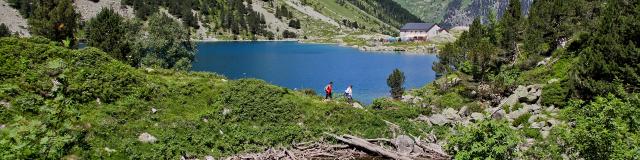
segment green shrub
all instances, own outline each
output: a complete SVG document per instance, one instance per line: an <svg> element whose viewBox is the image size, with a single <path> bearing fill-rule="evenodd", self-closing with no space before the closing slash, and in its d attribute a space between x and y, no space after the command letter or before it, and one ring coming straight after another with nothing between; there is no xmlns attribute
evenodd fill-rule
<svg viewBox="0 0 640 160"><path fill-rule="evenodd" d="M581 157L588 159L634 159L639 158L640 148L640 117L640 99L638 94L633 95L628 98L623 99L617 98L610 94L608 97L598 97L589 104L573 101L568 106L568 110L565 110L563 114L575 121L575 127L569 131L568 137L565 139L570 147L574 149Z"/></svg>
<svg viewBox="0 0 640 160"><path fill-rule="evenodd" d="M221 103L224 107L219 109L218 113L229 112L229 114L225 113L223 115L220 120L223 123L244 122L267 123L292 122L297 120L301 112L294 102L288 100L285 96L289 90L271 85L261 80L253 79L242 79L240 80L230 82L227 88L223 89L222 93L217 101Z"/></svg>
<svg viewBox="0 0 640 160"><path fill-rule="evenodd" d="M309 88L305 89L302 89L299 91L306 95L311 96L318 96L317 92L313 89L308 89Z"/></svg>
<svg viewBox="0 0 640 160"><path fill-rule="evenodd" d="M390 91L392 98L396 99L400 99L402 96L404 92L404 86L403 86L405 82L405 76L403 72L398 69L394 69L392 73L388 76L387 80L387 84L391 89Z"/></svg>
<svg viewBox="0 0 640 160"><path fill-rule="evenodd" d="M391 100L387 98L376 98L372 103L370 106L374 109L381 110L392 109L396 108L396 109L403 106L406 106L406 104L402 103L403 102Z"/></svg>
<svg viewBox="0 0 640 160"><path fill-rule="evenodd" d="M553 105L557 107L561 107L565 106L567 101L569 101L569 86L566 85L566 82L562 82L558 83L552 83L544 86L542 91L541 100L542 105L549 106Z"/></svg>
<svg viewBox="0 0 640 160"><path fill-rule="evenodd" d="M467 104L468 110L470 113L476 112L479 113L483 113L485 108L481 103L477 102L474 102Z"/></svg>
<svg viewBox="0 0 640 160"><path fill-rule="evenodd" d="M526 125L523 127L527 127L528 119L533 115L530 113L526 113L518 117L512 122L512 126L516 127L522 125Z"/></svg>
<svg viewBox="0 0 640 160"><path fill-rule="evenodd" d="M461 108L464 104L466 99L457 93L453 92L449 92L441 97L439 99L436 103L438 107L445 108L453 108L457 110Z"/></svg>
<svg viewBox="0 0 640 160"><path fill-rule="evenodd" d="M509 105L504 105L500 108L502 108L502 110L504 110L507 114L511 112L511 106Z"/></svg>
<svg viewBox="0 0 640 160"><path fill-rule="evenodd" d="M516 132L510 128L508 123L504 121L486 120L461 128L458 133L448 137L448 143L445 147L447 152L455 157L455 159L513 159L516 155L516 146L521 141L520 138Z"/></svg>
<svg viewBox="0 0 640 160"><path fill-rule="evenodd" d="M525 137L532 138L539 140L542 139L539 129L532 128L526 127L521 130L523 133Z"/></svg>

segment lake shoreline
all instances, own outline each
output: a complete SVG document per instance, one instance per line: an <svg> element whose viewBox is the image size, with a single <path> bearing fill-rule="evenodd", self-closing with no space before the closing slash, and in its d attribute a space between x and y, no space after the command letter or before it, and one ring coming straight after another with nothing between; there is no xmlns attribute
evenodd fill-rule
<svg viewBox="0 0 640 160"><path fill-rule="evenodd" d="M205 43L198 43L197 53L193 64L192 71L214 72L231 79L250 78L261 79L269 83L292 89L312 88L316 93L323 93L323 88L328 82L333 81L337 92L336 97L341 97L340 92L350 84L354 85L354 98L366 104L371 104L375 98L388 97L388 88L385 81L389 73L395 69L401 69L407 78L405 88L419 88L436 78L431 65L438 59L433 55L417 55L401 54L397 52L373 52L363 51L349 47L345 47L333 44L328 45L320 44L310 44L294 42L237 42Z"/></svg>
<svg viewBox="0 0 640 160"><path fill-rule="evenodd" d="M230 40L208 39L201 40L191 40L194 42L200 42L204 43L213 42L296 42L304 44L318 44L335 45L343 47L355 48L359 50L373 53L394 54L417 55L437 55L437 47L435 52L424 49L410 49L403 47L379 46L366 46L350 45L346 43L318 42L310 41L306 41L303 39L292 39L270 40L261 39L255 40Z"/></svg>

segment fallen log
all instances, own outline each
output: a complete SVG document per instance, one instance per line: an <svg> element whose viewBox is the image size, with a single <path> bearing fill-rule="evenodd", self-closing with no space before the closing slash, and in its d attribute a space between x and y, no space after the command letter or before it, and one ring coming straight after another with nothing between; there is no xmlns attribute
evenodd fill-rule
<svg viewBox="0 0 640 160"><path fill-rule="evenodd" d="M344 143L354 146L379 154L379 155L398 160L412 160L412 158L408 156L402 155L398 153L391 151L388 150L381 147L368 142L367 140L353 136L349 135L339 136L332 134L328 133L324 133Z"/></svg>

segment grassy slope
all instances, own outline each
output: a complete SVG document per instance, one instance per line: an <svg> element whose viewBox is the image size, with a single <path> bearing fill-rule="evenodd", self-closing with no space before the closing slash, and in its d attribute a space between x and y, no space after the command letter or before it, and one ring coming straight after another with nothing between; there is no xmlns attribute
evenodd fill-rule
<svg viewBox="0 0 640 160"><path fill-rule="evenodd" d="M349 4L342 6L333 1L317 0L308 0L308 5L314 8L315 10L339 23L346 19L352 22L356 22L361 26L365 26L365 29L356 29L354 30L341 27L340 28L312 18L290 7L289 10L293 12L297 17L302 19L302 24L304 32L303 36L314 37L324 39L328 42L335 43L330 39L334 39L338 35L368 35L387 30L388 31L393 31L395 30L376 18L362 11L353 5ZM284 2L280 3L284 5Z"/></svg>
<svg viewBox="0 0 640 160"><path fill-rule="evenodd" d="M342 102L322 102L320 97L305 95L299 92L271 85L259 80L226 80L220 76L208 73L180 72L164 70L136 69L116 61L97 49L68 50L54 43L38 38L30 39L2 38L0 44L0 101L9 103L10 107L0 106L0 124L6 124L6 128L0 130L0 159L46 158L59 159L64 156L71 157L122 159L140 158L145 159L174 159L184 156L202 157L206 155L222 156L244 152L261 151L268 147L285 147L295 142L316 140L322 136L322 132L349 133L366 137L386 137L390 134L383 120L388 120L398 124L409 133L418 136L428 132L426 125L408 120L422 114L429 114L428 110L405 107L398 107L388 110L363 110L355 109ZM137 137L145 131L158 138L158 142L151 144L138 142ZM52 79L58 80L61 84L55 91ZM158 113L151 113L152 108L158 109Z"/></svg>

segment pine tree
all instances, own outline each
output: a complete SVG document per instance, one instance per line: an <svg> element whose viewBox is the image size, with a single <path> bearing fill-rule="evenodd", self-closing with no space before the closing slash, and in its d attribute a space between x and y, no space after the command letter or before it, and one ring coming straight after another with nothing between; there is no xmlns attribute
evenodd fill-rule
<svg viewBox="0 0 640 160"><path fill-rule="evenodd" d="M0 25L0 37L6 37L11 36L11 32L7 26L3 23L1 24Z"/></svg>
<svg viewBox="0 0 640 160"><path fill-rule="evenodd" d="M60 42L69 39L74 46L76 42L75 32L78 27L79 14L75 12L75 10L71 0L39 0L36 5L36 8L32 16L29 20L30 30L32 34L37 35L43 36L52 40Z"/></svg>
<svg viewBox="0 0 640 160"><path fill-rule="evenodd" d="M585 41L578 51L579 61L573 69L571 79L572 85L577 95L585 98L589 98L610 93L621 95L626 94L621 92L640 92L640 37L640 12L640 1L618 1L610 0L598 21L597 26L594 31L588 34Z"/></svg>
<svg viewBox="0 0 640 160"><path fill-rule="evenodd" d="M502 18L501 22L503 30L501 38L502 42L500 43L505 52L502 56L508 61L512 61L515 57L518 51L517 43L521 39L522 25L522 17L521 4L520 0L509 0L509 4L507 9Z"/></svg>
<svg viewBox="0 0 640 160"><path fill-rule="evenodd" d="M398 69L395 69L389 76L387 79L387 84L391 89L390 91L392 98L396 99L396 100L401 98L404 92L404 88L403 85L405 81L405 77L403 72Z"/></svg>
<svg viewBox="0 0 640 160"><path fill-rule="evenodd" d="M133 66L136 66L140 57L136 56L132 51L132 42L128 40L130 35L127 34L139 31L134 27L127 27L131 24L127 24L124 18L113 10L108 8L103 8L96 16L88 21L85 32L86 32L86 38L88 46L99 48L108 53L114 58L128 63Z"/></svg>
<svg viewBox="0 0 640 160"><path fill-rule="evenodd" d="M147 32L149 34L141 40L142 44L135 50L145 57L141 61L143 66L153 67L168 68L179 70L190 70L192 61L193 61L195 53L195 44L190 40L189 31L180 23L169 17L165 14L159 12L149 17Z"/></svg>
<svg viewBox="0 0 640 160"><path fill-rule="evenodd" d="M588 23L589 19L585 17L588 11L582 4L588 4L588 2L581 0L567 0L565 1L534 1L530 10L530 15L527 21L527 28L525 33L524 48L528 53L533 54L548 56L565 41L573 34L581 29L581 24Z"/></svg>

